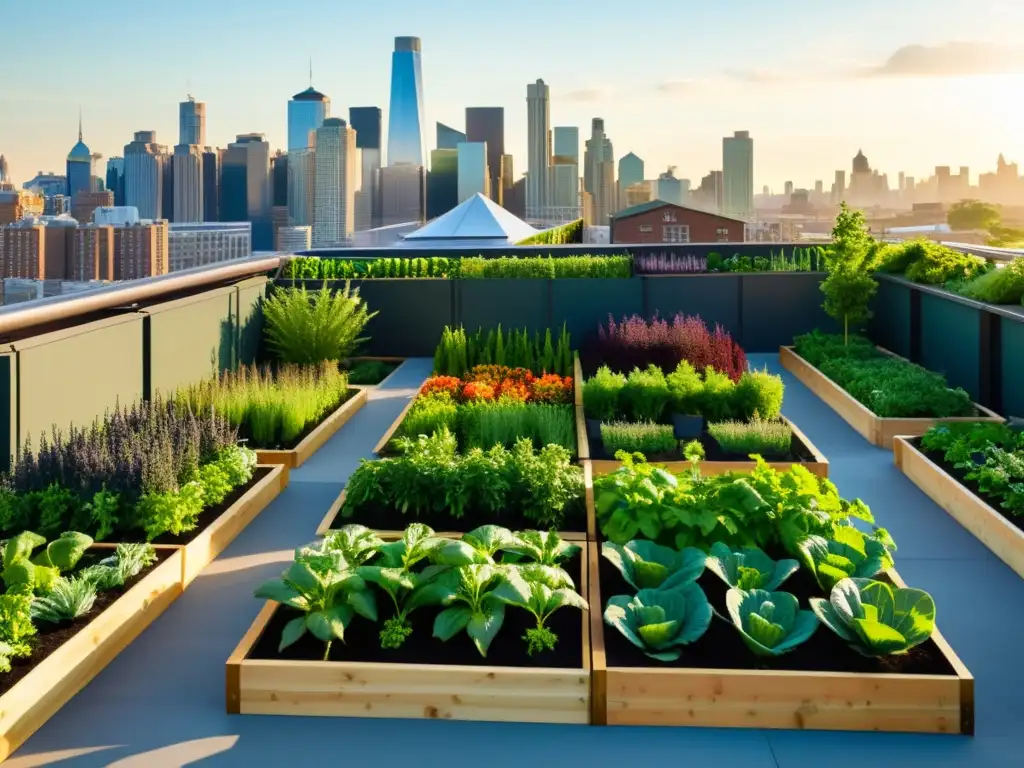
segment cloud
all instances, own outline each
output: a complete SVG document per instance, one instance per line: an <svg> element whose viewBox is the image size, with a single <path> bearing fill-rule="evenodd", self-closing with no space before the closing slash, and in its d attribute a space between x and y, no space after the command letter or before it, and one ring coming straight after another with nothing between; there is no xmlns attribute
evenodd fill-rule
<svg viewBox="0 0 1024 768"><path fill-rule="evenodd" d="M791 73L767 70L729 70L724 73L725 78L734 81L751 84L770 85L786 83L792 82L800 77L797 73Z"/></svg>
<svg viewBox="0 0 1024 768"><path fill-rule="evenodd" d="M975 42L950 42L940 46L907 45L896 50L883 65L871 68L860 73L873 76L916 77L942 77L999 74L1024 72L1024 49L1003 47L998 45Z"/></svg>
<svg viewBox="0 0 1024 768"><path fill-rule="evenodd" d="M598 88L585 88L567 92L561 95L560 100L577 103L590 103L599 101L607 97L609 94L606 90Z"/></svg>
<svg viewBox="0 0 1024 768"><path fill-rule="evenodd" d="M694 86L693 81L673 81L663 81L655 85L655 89L658 93L669 95L676 94L692 90Z"/></svg>

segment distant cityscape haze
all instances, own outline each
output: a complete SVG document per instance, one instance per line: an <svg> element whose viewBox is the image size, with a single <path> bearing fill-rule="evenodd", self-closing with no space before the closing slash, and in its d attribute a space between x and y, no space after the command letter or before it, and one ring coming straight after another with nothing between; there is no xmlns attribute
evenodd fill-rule
<svg viewBox="0 0 1024 768"><path fill-rule="evenodd" d="M329 0L307 0L299 17L266 0L237 3L185 0L144 9L125 0L105 0L102 13L79 14L80 7L69 0L51 0L45 14L27 4L9 4L1 11L11 75L0 91L0 148L18 185L40 170L60 173L77 133L79 105L83 106L85 143L104 157L120 155L136 130L156 130L157 140L173 145L178 133L178 104L188 92L208 105L208 145L226 147L239 133L263 132L273 149L287 149L286 103L307 84L310 56L315 87L331 97L337 115L356 105L379 104L386 124L394 37L414 34L422 40L426 151L436 148L432 128L437 120L463 130L465 106L492 105L505 107L506 151L514 155L516 178L527 168L526 85L542 77L551 87L551 125L576 125L587 136L592 117L602 117L619 155L634 151L652 174L671 165L695 182L722 162L722 138L744 129L755 139L754 188L781 192L787 179L805 189L845 168L860 147L893 182L898 172L925 179L937 165L970 166L972 174L993 169L998 154L1024 163L1024 61L1017 33L1024 28L1024 3L1007 0L905 0L900 3L866 0L841 8L811 0L738 0L718 5L637 0L626 8L609 0L563 0L556 9L537 0L487 6L461 0L439 0L427 5L391 0L355 11ZM51 19L73 19L76 39L92 41L68 60L44 63L62 33Z"/></svg>

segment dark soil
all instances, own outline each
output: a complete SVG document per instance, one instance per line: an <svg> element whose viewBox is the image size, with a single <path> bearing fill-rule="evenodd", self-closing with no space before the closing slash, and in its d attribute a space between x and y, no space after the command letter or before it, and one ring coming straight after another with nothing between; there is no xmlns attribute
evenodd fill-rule
<svg viewBox="0 0 1024 768"><path fill-rule="evenodd" d="M705 428L697 439L705 449L705 461L750 461L749 455L740 453L728 453L721 448L717 441L712 438ZM769 462L813 462L815 458L810 449L794 434L792 438L790 451L786 454L763 454L763 458ZM600 460L614 460L614 456L606 451L599 436L595 439L589 439L590 458ZM685 461L681 444L676 451L645 456L651 462Z"/></svg>
<svg viewBox="0 0 1024 768"><path fill-rule="evenodd" d="M33 640L33 654L27 658L11 659L12 668L10 673L0 675L0 695L4 694L49 656L72 638L137 583L162 562L172 555L175 551L158 549L156 562L120 588L98 592L93 608L89 613L71 622L58 625L52 625L41 622L36 622L38 633ZM100 560L113 554L113 549L101 552L91 550L80 562L78 568L84 568Z"/></svg>
<svg viewBox="0 0 1024 768"><path fill-rule="evenodd" d="M413 632L400 648L385 650L380 647L379 632L386 620L394 615L393 605L387 595L377 591L378 623L357 617L347 629L345 641L332 643L329 661L340 661L415 664L462 665L577 669L582 667L582 617L577 609L564 608L553 614L545 625L559 637L554 650L529 656L526 652L525 631L536 626L534 616L522 609L507 606L503 625L490 645L486 658L482 657L464 631L445 643L433 637L433 621L441 609L429 607L414 611L409 617ZM279 607L247 658L322 661L325 645L308 633L298 642L279 653L278 646L284 624L301 614L295 609ZM581 557L578 553L565 566L579 585Z"/></svg>
<svg viewBox="0 0 1024 768"><path fill-rule="evenodd" d="M239 438L250 448L254 450L292 450L324 421L331 416L346 402L359 391L350 387L339 401L328 409L323 419L309 425L296 437L290 441L278 443L274 445L257 445L248 431L244 422L239 429Z"/></svg>
<svg viewBox="0 0 1024 768"><path fill-rule="evenodd" d="M711 572L707 570L698 581L715 610L724 618L713 617L709 629L699 640L682 648L682 657L668 664L649 658L612 626L604 624L604 639L608 667L665 667L708 669L733 669L868 673L893 673L909 675L956 675L954 670L933 641L928 640L904 656L891 656L878 659L861 656L824 625L820 625L808 641L794 650L779 657L758 657L751 652L729 619L724 597L729 587ZM599 568L602 606L592 606L592 610L603 610L610 596L621 594L633 595L636 591L627 584L617 569L602 557ZM797 595L802 609L810 609L808 598L825 596L813 578L804 568L782 583L780 590Z"/></svg>
<svg viewBox="0 0 1024 768"><path fill-rule="evenodd" d="M450 531L469 532L482 525L493 524L501 525L514 531L539 528L538 523L528 518L518 510L508 510L498 515L480 510L469 509L461 518L452 517L447 511L418 515L412 513L404 514L395 507L365 507L351 517L343 517L339 514L331 524L331 529L339 529L348 524L358 523L377 530L394 531L404 530L412 522L424 523L437 531ZM560 532L581 532L585 530L585 502L581 499L566 510L562 524L556 527Z"/></svg>
<svg viewBox="0 0 1024 768"><path fill-rule="evenodd" d="M975 481L966 479L966 470L956 468L952 463L946 461L942 452L923 450L920 438L914 438L910 442L915 447L972 493L987 504L1008 522L1020 530L1024 532L1024 516L1017 516L1009 514L1001 507L1001 500L989 494L982 492Z"/></svg>

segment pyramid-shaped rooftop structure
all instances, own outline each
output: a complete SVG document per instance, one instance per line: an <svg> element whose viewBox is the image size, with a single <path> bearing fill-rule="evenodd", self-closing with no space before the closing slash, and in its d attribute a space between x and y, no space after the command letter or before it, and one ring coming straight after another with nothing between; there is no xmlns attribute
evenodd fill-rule
<svg viewBox="0 0 1024 768"><path fill-rule="evenodd" d="M405 237L401 244L412 247L435 247L445 243L454 246L479 246L512 245L535 234L539 231L530 226L508 211L481 194L477 193L446 213Z"/></svg>

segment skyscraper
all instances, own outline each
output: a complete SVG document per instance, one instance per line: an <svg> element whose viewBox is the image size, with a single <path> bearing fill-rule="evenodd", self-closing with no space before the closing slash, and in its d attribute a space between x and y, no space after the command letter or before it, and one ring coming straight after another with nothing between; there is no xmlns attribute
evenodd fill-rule
<svg viewBox="0 0 1024 768"><path fill-rule="evenodd" d="M500 205L502 201L502 157L505 153L504 116L504 107L467 107L466 112L466 141L476 143L487 143L487 163L490 187L490 197Z"/></svg>
<svg viewBox="0 0 1024 768"><path fill-rule="evenodd" d="M753 201L753 141L748 131L736 131L733 137L723 137L723 213L728 216L744 219L752 217L754 212Z"/></svg>
<svg viewBox="0 0 1024 768"><path fill-rule="evenodd" d="M625 201L625 190L629 187L645 180L645 173L644 160L631 152L619 159L618 170L618 197L617 210L627 207Z"/></svg>
<svg viewBox="0 0 1024 768"><path fill-rule="evenodd" d="M424 102L421 66L421 40L416 37L396 37L392 63L387 165L396 165L404 163L422 167L424 163Z"/></svg>
<svg viewBox="0 0 1024 768"><path fill-rule="evenodd" d="M206 146L206 103L198 102L189 94L186 101L179 103L179 145L191 145Z"/></svg>
<svg viewBox="0 0 1024 768"><path fill-rule="evenodd" d="M0 153L0 183L6 183L11 182L9 166L7 159Z"/></svg>
<svg viewBox="0 0 1024 768"><path fill-rule="evenodd" d="M581 218L579 166L579 129L575 127L555 127L553 131L552 206L558 210L560 219L572 220Z"/></svg>
<svg viewBox="0 0 1024 768"><path fill-rule="evenodd" d="M315 148L292 150L288 154L288 218L291 225L296 226L313 226L313 197L315 178Z"/></svg>
<svg viewBox="0 0 1024 768"><path fill-rule="evenodd" d="M592 136L585 143L584 170L584 191L590 195L591 205L590 219L595 226L609 226L609 217L615 212L616 196L615 181L614 152L612 143L605 133L603 118L593 118L592 123Z"/></svg>
<svg viewBox="0 0 1024 768"><path fill-rule="evenodd" d="M204 222L214 222L219 221L220 160L220 151L208 147L203 147L203 190Z"/></svg>
<svg viewBox="0 0 1024 768"><path fill-rule="evenodd" d="M370 203L370 227L379 226L380 215L379 206L379 172L382 162L381 154L382 114L380 107L351 107L349 113L349 124L356 132L356 146L360 150L362 166L362 191L368 195ZM357 221L357 230L363 228L361 223Z"/></svg>
<svg viewBox="0 0 1024 768"><path fill-rule="evenodd" d="M234 142L229 144L222 161L220 200L221 220L226 222L243 221L252 221L252 241L254 250L270 250L274 246L270 216L272 193L270 182L270 148L262 133L239 134Z"/></svg>
<svg viewBox="0 0 1024 768"><path fill-rule="evenodd" d="M124 157L109 157L106 166L106 173L105 184L107 189L113 193L115 206L125 206L125 164Z"/></svg>
<svg viewBox="0 0 1024 768"><path fill-rule="evenodd" d="M125 204L138 210L139 216L143 219L160 219L163 213L164 175L167 158L166 146L157 144L155 131L140 131L135 133L133 141L124 147L125 187Z"/></svg>
<svg viewBox="0 0 1024 768"><path fill-rule="evenodd" d="M459 204L478 193L490 197L490 175L487 163L488 155L488 148L485 142L463 142L457 146L457 187L458 191L457 200Z"/></svg>
<svg viewBox="0 0 1024 768"><path fill-rule="evenodd" d="M330 114L330 98L315 90L311 84L307 89L295 95L288 103L287 127L288 137L288 151L307 149L310 145L310 133L316 131Z"/></svg>
<svg viewBox="0 0 1024 768"><path fill-rule="evenodd" d="M192 143L175 145L172 162L173 166L173 221L180 223L192 223L204 221L203 151L199 145Z"/></svg>
<svg viewBox="0 0 1024 768"><path fill-rule="evenodd" d="M67 156L67 188L66 195L72 199L78 192L90 192L92 187L93 163L92 154L83 141L82 126L82 120L80 115L79 123L78 140Z"/></svg>
<svg viewBox="0 0 1024 768"><path fill-rule="evenodd" d="M314 209L312 243L314 247L326 247L346 244L355 232L355 194L359 187L361 169L356 144L356 132L341 118L328 118L317 131L316 138Z"/></svg>
<svg viewBox="0 0 1024 768"><path fill-rule="evenodd" d="M433 219L453 209L459 203L458 190L458 150L453 148L440 148L430 151L430 170L427 176L426 203L426 219Z"/></svg>
<svg viewBox="0 0 1024 768"><path fill-rule="evenodd" d="M526 218L540 219L545 218L550 201L550 166L551 146L550 123L550 96L549 87L539 78L536 83L527 85L528 127L528 173L526 183Z"/></svg>
<svg viewBox="0 0 1024 768"><path fill-rule="evenodd" d="M436 141L437 149L442 149L455 150L459 144L467 141L467 134L457 130L440 122L436 122Z"/></svg>
<svg viewBox="0 0 1024 768"><path fill-rule="evenodd" d="M387 226L423 221L425 210L425 177L422 165L400 164L382 168L380 174L382 226Z"/></svg>

